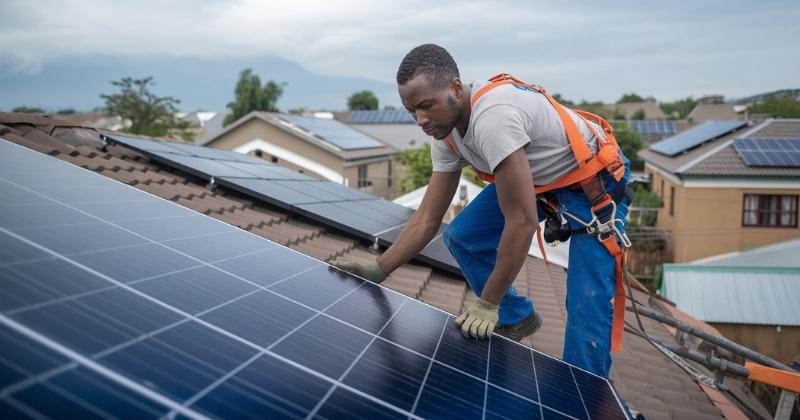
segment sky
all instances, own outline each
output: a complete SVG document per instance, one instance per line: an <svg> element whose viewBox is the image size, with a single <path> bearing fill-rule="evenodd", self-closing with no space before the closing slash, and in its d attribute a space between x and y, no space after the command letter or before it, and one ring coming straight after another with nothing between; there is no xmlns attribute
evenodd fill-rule
<svg viewBox="0 0 800 420"><path fill-rule="evenodd" d="M717 93L733 98L786 88L800 88L800 1L617 1L613 2L465 1L286 1L244 0L236 1L186 0L166 1L66 0L3 0L0 4L4 24L0 31L0 72L13 75L37 75L58 61L88 59L99 54L135 59L141 57L240 59L276 55L319 75L363 78L393 85L396 69L404 54L420 43L434 42L447 48L457 61L463 80L484 79L498 72L509 72L572 100L616 101L623 93L632 92L666 101ZM304 99L313 108L314 95Z"/></svg>

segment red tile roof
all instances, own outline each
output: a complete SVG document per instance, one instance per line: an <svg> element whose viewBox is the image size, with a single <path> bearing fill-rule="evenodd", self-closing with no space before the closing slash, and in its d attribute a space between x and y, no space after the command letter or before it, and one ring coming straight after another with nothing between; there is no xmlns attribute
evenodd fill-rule
<svg viewBox="0 0 800 420"><path fill-rule="evenodd" d="M357 239L232 192L207 190L203 183L186 174L159 165L144 156L125 148L111 146L106 153L86 145L86 135L69 137L66 143L47 134L60 125L52 120L33 119L29 122L17 117L11 121L0 113L0 137L88 169L198 211L325 261L346 260L366 261L375 258L375 254ZM646 415L648 419L720 418L723 414L741 414L741 410L720 393L708 393L687 374L643 339L626 333L624 351L615 355L611 376L615 386L631 408ZM518 291L531 297L544 321L543 327L534 335L523 340L524 344L556 357L561 356L566 315L564 307L566 272L555 265L547 266L540 260L528 257L514 285ZM462 277L440 272L416 263L407 263L394 272L383 284L390 288L454 314L458 313L476 298ZM766 416L770 416L740 382L727 379L726 384L737 391L737 395ZM652 336L674 340L674 334L656 321L643 319L647 332ZM49 131L21 134L20 125L45 127ZM637 290L635 296L644 305L654 307L648 294ZM34 124L47 121L50 125ZM633 322L630 312L627 317Z"/></svg>

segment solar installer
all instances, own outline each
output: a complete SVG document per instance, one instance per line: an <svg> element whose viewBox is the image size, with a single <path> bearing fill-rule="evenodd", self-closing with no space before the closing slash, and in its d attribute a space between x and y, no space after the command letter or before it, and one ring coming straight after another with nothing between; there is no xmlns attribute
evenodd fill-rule
<svg viewBox="0 0 800 420"><path fill-rule="evenodd" d="M505 74L467 84L461 81L455 61L443 47L427 43L410 50L398 68L397 81L401 101L423 131L436 140L432 142L433 173L421 204L393 245L370 264L344 263L340 267L378 283L420 251L433 239L457 189L462 167L472 166L489 185L454 219L442 236L478 298L454 322L465 337L487 339L493 331L516 340L534 333L543 323L532 302L511 286L526 258L540 219L547 218L546 241L565 240L571 235L566 304L568 313L563 360L607 378L611 363L610 352L621 350L624 306L622 248L630 244L624 232L624 220L630 200L628 185L629 161L621 154L609 123L593 114L565 109L541 88Z"/></svg>

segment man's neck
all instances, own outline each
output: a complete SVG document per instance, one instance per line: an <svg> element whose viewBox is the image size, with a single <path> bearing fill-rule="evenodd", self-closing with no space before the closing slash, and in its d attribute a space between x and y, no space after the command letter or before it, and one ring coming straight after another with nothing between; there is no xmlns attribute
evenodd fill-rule
<svg viewBox="0 0 800 420"><path fill-rule="evenodd" d="M462 109L461 117L456 126L458 133L461 138L464 138L468 129L471 115L471 88L469 85L465 85L465 87L468 91L466 95L462 98L462 102L460 105Z"/></svg>

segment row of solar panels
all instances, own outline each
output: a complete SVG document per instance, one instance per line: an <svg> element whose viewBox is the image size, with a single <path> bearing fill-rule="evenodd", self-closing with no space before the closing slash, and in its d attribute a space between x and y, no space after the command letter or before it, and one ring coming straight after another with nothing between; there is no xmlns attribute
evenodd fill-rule
<svg viewBox="0 0 800 420"><path fill-rule="evenodd" d="M734 140L733 146L737 152L744 161L746 165L756 167L791 167L796 168L800 167L800 138L742 138Z"/></svg>
<svg viewBox="0 0 800 420"><path fill-rule="evenodd" d="M711 141L735 131L747 125L748 121L707 121L682 132L676 135L662 140L653 144L650 149L667 156L672 157L697 147L707 142Z"/></svg>
<svg viewBox="0 0 800 420"><path fill-rule="evenodd" d="M281 114L278 118L299 128L320 139L330 143L343 150L350 150L383 147L384 145L376 140L345 125L335 120L311 117L307 117L289 114Z"/></svg>
<svg viewBox="0 0 800 420"><path fill-rule="evenodd" d="M608 381L498 336L482 342L462 338L448 314L232 226L92 172L0 139L0 326L0 417L5 418L257 418L624 418L622 405Z"/></svg>
<svg viewBox="0 0 800 420"><path fill-rule="evenodd" d="M675 125L672 121L662 120L634 120L629 122L631 128L639 133L643 135L674 135L677 131Z"/></svg>
<svg viewBox="0 0 800 420"><path fill-rule="evenodd" d="M366 111L353 111L348 120L348 124L415 124L415 121L409 112L402 110L385 110L381 111L377 110L373 111Z"/></svg>
<svg viewBox="0 0 800 420"><path fill-rule="evenodd" d="M144 154L162 163L211 182L215 185L234 190L286 210L299 214L326 225L372 242L377 240L383 246L391 245L413 213L410 209L380 198L333 182L318 180L244 154L190 145L149 140L112 133L102 135L107 142L125 146ZM441 237L437 236L416 258L420 261L455 274L460 274L461 270L445 246Z"/></svg>

